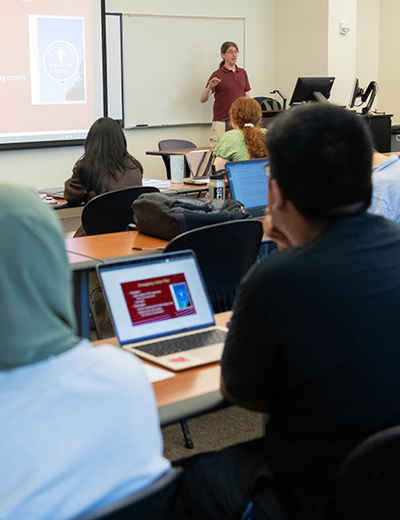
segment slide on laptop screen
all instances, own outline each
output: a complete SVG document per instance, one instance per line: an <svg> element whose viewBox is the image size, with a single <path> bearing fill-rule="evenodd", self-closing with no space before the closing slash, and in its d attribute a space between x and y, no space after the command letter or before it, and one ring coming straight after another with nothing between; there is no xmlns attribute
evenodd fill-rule
<svg viewBox="0 0 400 520"><path fill-rule="evenodd" d="M228 177L233 199L240 201L248 212L254 217L263 216L267 202L267 196L268 180L266 176L264 166L269 162L266 158L235 162L227 162L226 167L228 171Z"/></svg>
<svg viewBox="0 0 400 520"><path fill-rule="evenodd" d="M178 370L217 361L221 358L226 329L215 326L212 307L193 251L182 251L173 253L139 257L123 262L97 265L97 270L117 337L122 347L135 353L140 356L173 370ZM207 339L200 346L190 347L189 343L195 336ZM215 336L210 341L210 334Z"/></svg>

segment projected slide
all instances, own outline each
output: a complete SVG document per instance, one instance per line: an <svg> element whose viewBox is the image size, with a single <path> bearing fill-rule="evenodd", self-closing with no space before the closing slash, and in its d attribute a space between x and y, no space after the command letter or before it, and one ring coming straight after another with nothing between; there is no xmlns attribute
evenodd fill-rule
<svg viewBox="0 0 400 520"><path fill-rule="evenodd" d="M57 141L61 144L85 138L88 130L94 121L103 115L101 7L101 0L3 0L0 21L0 108L2 116L0 120L0 148L7 148L7 144L31 144L37 142Z"/></svg>

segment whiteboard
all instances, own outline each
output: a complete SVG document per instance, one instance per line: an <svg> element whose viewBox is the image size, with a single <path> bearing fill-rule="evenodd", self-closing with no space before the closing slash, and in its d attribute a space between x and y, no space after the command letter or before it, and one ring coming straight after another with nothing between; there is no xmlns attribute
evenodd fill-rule
<svg viewBox="0 0 400 520"><path fill-rule="evenodd" d="M212 72L217 69L220 62L220 46L225 41L234 41L239 48L238 66L244 67L245 19L239 18L172 16L154 15L122 15L123 79L125 128L205 123L211 123L213 97L205 104L200 104L200 96Z"/></svg>

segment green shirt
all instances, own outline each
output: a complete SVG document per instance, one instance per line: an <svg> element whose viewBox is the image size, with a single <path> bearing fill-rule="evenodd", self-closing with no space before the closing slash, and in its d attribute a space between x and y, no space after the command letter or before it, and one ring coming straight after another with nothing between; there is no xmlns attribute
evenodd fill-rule
<svg viewBox="0 0 400 520"><path fill-rule="evenodd" d="M225 133L217 145L214 150L214 156L218 157L222 157L223 159L227 159L227 161L236 161L249 160L250 156L246 145L244 139L243 131L239 129L234 129Z"/></svg>
<svg viewBox="0 0 400 520"><path fill-rule="evenodd" d="M250 155L244 140L244 135L242 130L238 129L234 129L229 131L225 133L215 148L213 152L214 156L223 158L230 162L235 161L241 161L250 159ZM265 135L265 128L261 130Z"/></svg>

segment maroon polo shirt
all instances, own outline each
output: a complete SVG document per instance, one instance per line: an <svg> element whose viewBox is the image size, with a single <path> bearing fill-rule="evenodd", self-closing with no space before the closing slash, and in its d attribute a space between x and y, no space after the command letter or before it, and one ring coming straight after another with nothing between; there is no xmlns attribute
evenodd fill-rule
<svg viewBox="0 0 400 520"><path fill-rule="evenodd" d="M224 66L213 72L208 81L207 85L212 78L216 77L222 81L212 90L214 94L213 117L213 121L223 121L229 118L229 111L232 104L238 97L244 96L246 92L251 90L247 74L245 70L236 66L236 72L230 71Z"/></svg>

